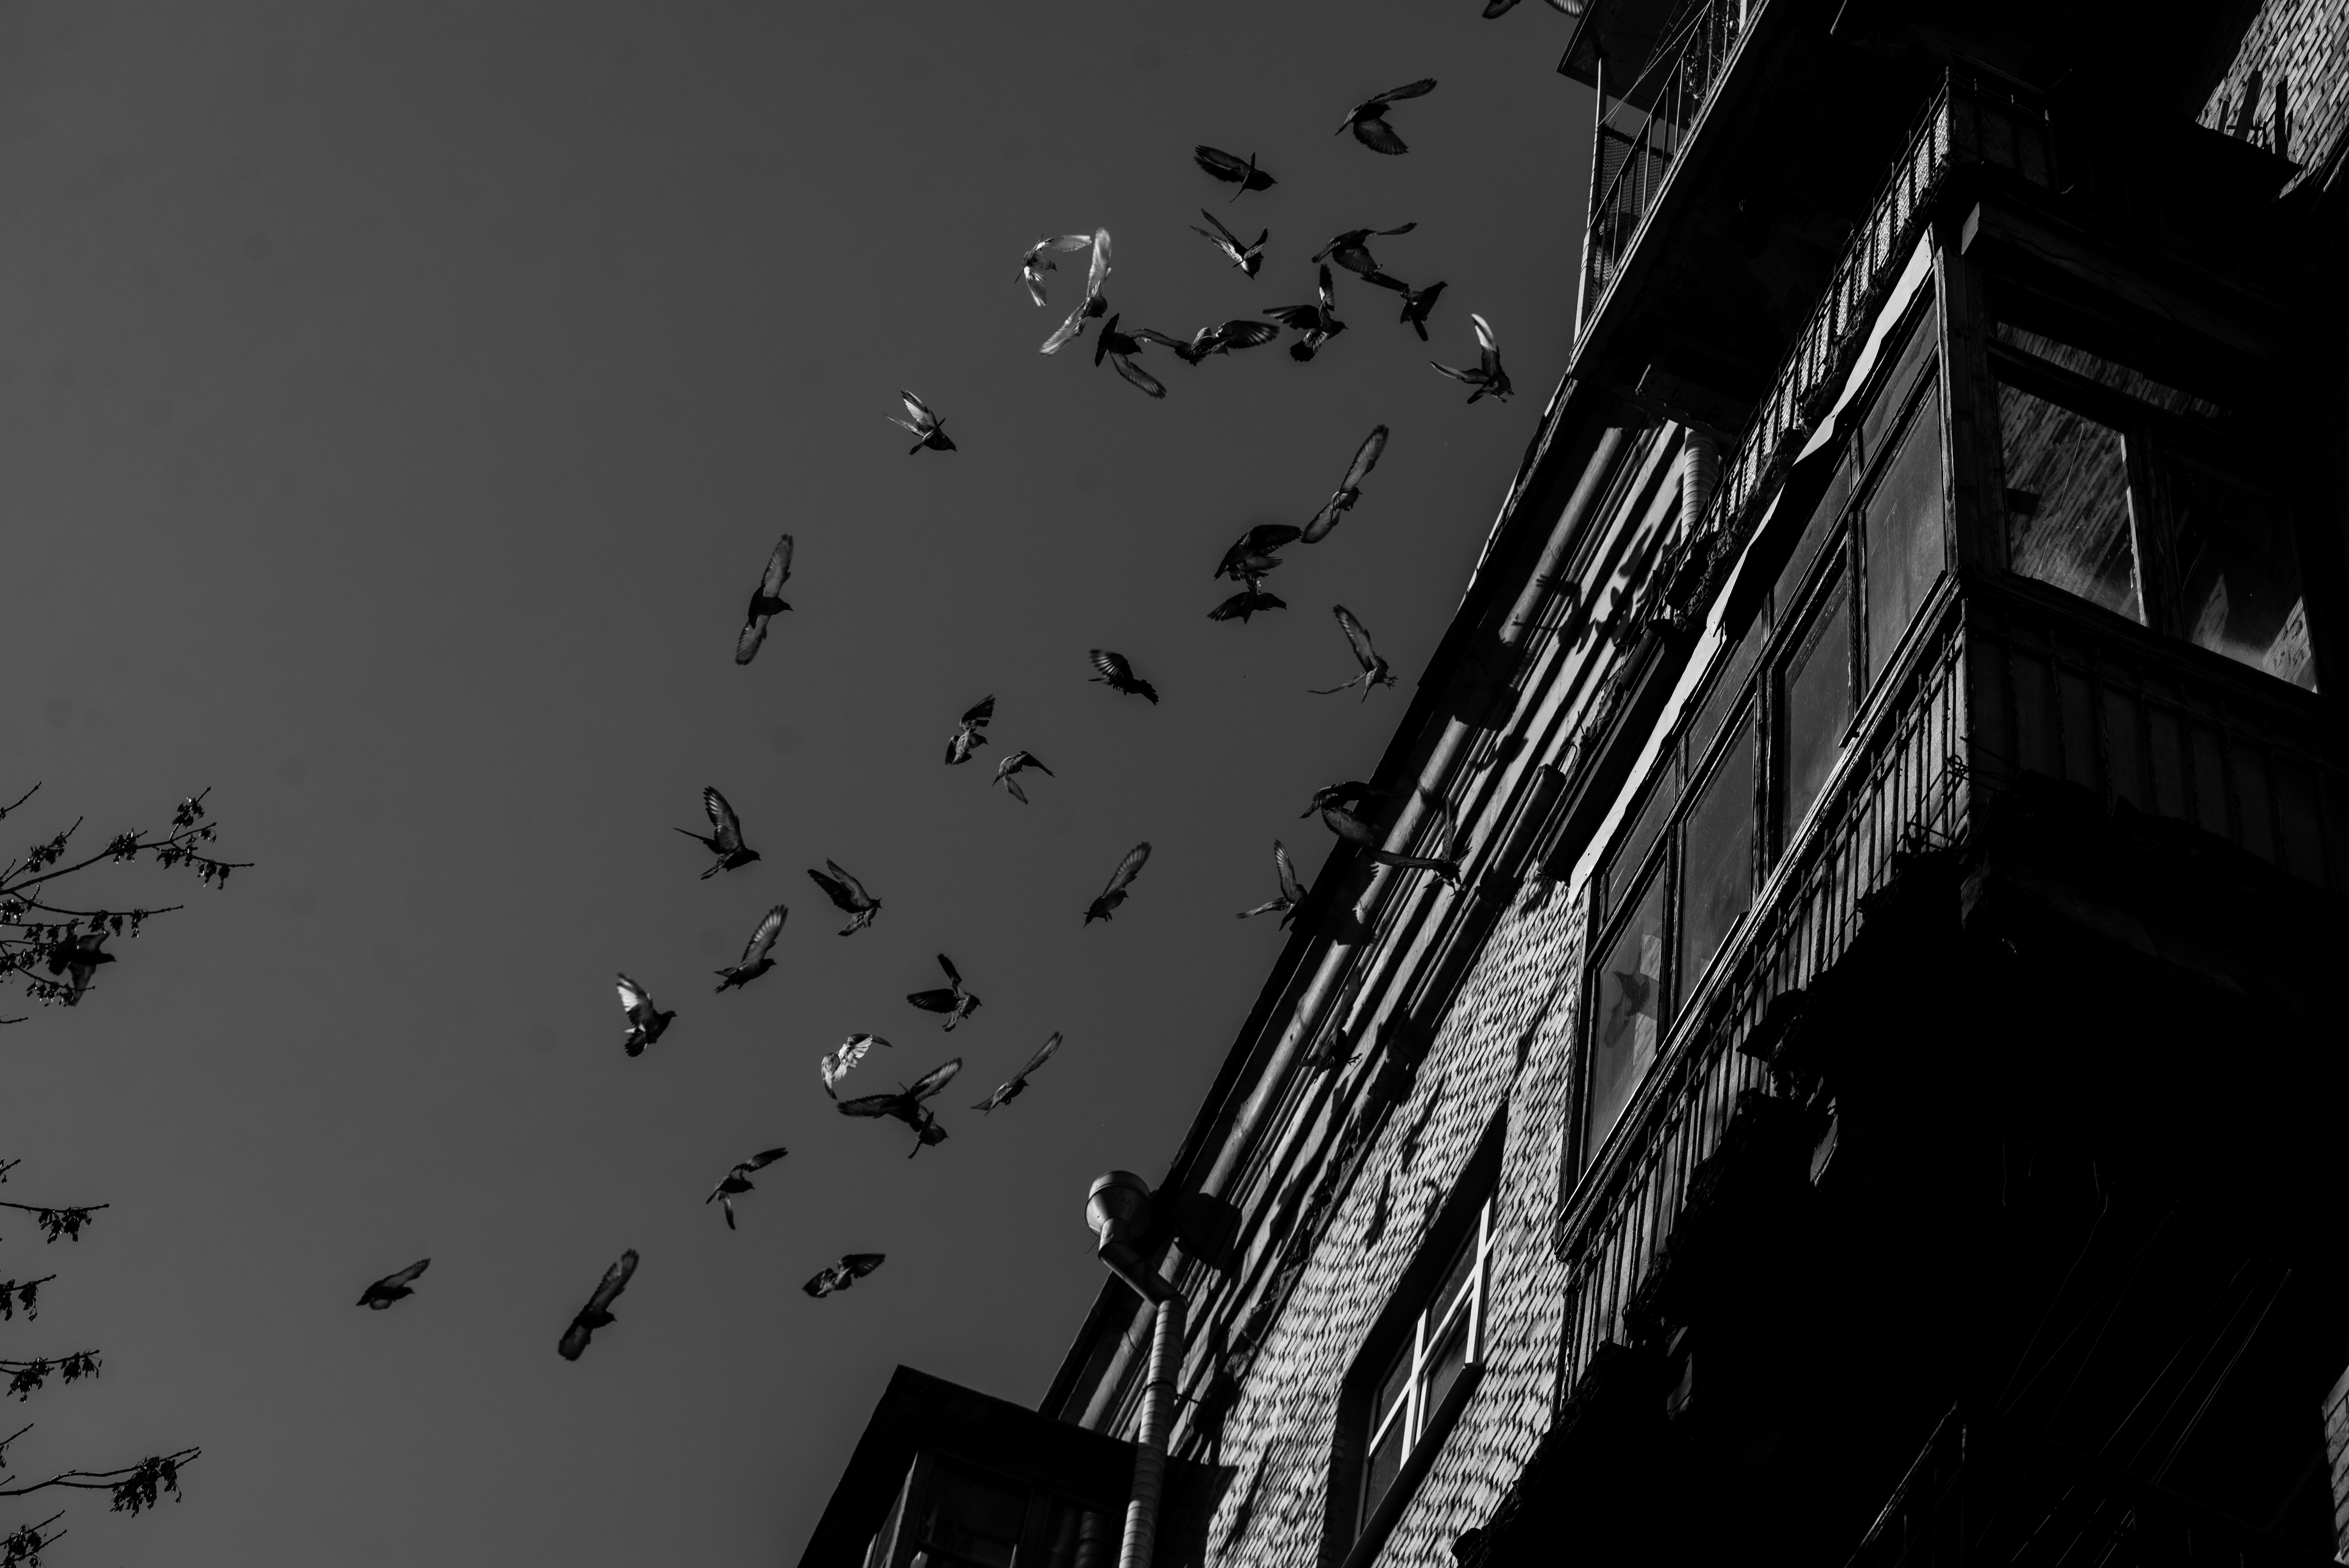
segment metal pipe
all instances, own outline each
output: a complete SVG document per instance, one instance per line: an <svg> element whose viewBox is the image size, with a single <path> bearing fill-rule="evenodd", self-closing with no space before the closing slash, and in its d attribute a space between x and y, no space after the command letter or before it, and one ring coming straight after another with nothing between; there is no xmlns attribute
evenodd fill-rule
<svg viewBox="0 0 2349 1568"><path fill-rule="evenodd" d="M1165 1298L1155 1305L1152 1347L1141 1413L1141 1429L1135 1447L1133 1480L1118 1568L1151 1568L1164 1484L1168 1438L1176 1400L1174 1387L1184 1357L1183 1333L1185 1305L1183 1296L1169 1290Z"/></svg>

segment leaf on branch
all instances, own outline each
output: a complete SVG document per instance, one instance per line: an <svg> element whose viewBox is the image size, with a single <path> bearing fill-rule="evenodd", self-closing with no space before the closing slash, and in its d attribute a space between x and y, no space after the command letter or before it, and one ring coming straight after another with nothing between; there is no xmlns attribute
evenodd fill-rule
<svg viewBox="0 0 2349 1568"><path fill-rule="evenodd" d="M180 1494L177 1478L181 1465L196 1458L201 1450L191 1449L167 1456L150 1456L133 1468L128 1478L113 1484L112 1510L135 1514L157 1505L161 1492L168 1492L178 1501Z"/></svg>
<svg viewBox="0 0 2349 1568"><path fill-rule="evenodd" d="M62 1514L61 1511L36 1523L25 1524L0 1540L0 1568L39 1568L41 1552L67 1534L63 1530L48 1534L49 1529Z"/></svg>
<svg viewBox="0 0 2349 1568"><path fill-rule="evenodd" d="M36 1223L46 1232L46 1242L52 1243L60 1237L78 1242L80 1231L90 1222L94 1212L110 1207L110 1202L87 1206L55 1208L0 1202L0 1207L11 1208L33 1214Z"/></svg>
<svg viewBox="0 0 2349 1568"><path fill-rule="evenodd" d="M16 1311L21 1308L28 1319L37 1318L36 1297L38 1286L57 1277L51 1275L21 1282L14 1280L0 1281L0 1321L12 1321Z"/></svg>
<svg viewBox="0 0 2349 1568"><path fill-rule="evenodd" d="M5 1393L22 1402L42 1388L53 1374L68 1385L80 1379L98 1376L100 1368L99 1354L94 1350L72 1352L56 1363L45 1357L24 1361L0 1359L0 1368L12 1374Z"/></svg>

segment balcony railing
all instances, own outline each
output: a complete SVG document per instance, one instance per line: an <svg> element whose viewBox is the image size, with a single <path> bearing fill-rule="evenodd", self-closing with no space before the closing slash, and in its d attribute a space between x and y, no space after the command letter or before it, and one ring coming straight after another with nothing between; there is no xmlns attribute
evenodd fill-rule
<svg viewBox="0 0 2349 1568"><path fill-rule="evenodd" d="M1694 134L1702 110L1726 71L1738 43L1765 0L1700 0L1676 30L1659 46L1656 56L1609 108L1605 102L1609 84L1601 74L1601 115L1597 130L1577 330L1595 317L1683 147Z"/></svg>
<svg viewBox="0 0 2349 1568"><path fill-rule="evenodd" d="M1955 841L1965 830L1969 804L1964 764L1962 638L1953 600L1945 598L1934 653L1921 664L1905 695L1828 787L1828 809L1816 817L1769 879L1749 919L1686 1007L1648 1083L1559 1217L1555 1246L1569 1265L1558 1393L1568 1394L1602 1344L1625 1339L1624 1309L1653 1265L1686 1202L1695 1169L1718 1148L1743 1090L1762 1087L1766 1069L1737 1050L1776 995L1807 984L1841 955L1856 934L1861 900L1889 882L1900 854Z"/></svg>

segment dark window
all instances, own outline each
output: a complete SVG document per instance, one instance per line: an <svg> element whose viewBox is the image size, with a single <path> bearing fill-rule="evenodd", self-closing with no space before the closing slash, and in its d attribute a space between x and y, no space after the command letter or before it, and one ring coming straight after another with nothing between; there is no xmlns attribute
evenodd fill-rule
<svg viewBox="0 0 2349 1568"><path fill-rule="evenodd" d="M1849 597L1842 584L1837 584L1815 612L1807 631L1785 665L1781 678L1781 844L1791 836L1819 795L1834 768L1853 713Z"/></svg>
<svg viewBox="0 0 2349 1568"><path fill-rule="evenodd" d="M1010 1568L1027 1519L1027 1493L940 1459L931 1477L910 1568Z"/></svg>
<svg viewBox="0 0 2349 1568"><path fill-rule="evenodd" d="M1999 387L2009 564L2014 570L2140 623L2145 619L2123 437L2119 431L2009 384Z"/></svg>
<svg viewBox="0 0 2349 1568"><path fill-rule="evenodd" d="M1739 918L1752 903L1754 806L1754 753L1750 729L1729 745L1709 780L1695 793L1683 827L1682 889L1680 910L1678 989L1683 996L1692 990L1702 971Z"/></svg>
<svg viewBox="0 0 2349 1568"><path fill-rule="evenodd" d="M1909 422L1899 449L1879 477L1864 511L1863 535L1867 605L1867 660L1870 680L1879 672L1944 568L1944 521L1940 430L1937 411L1929 401Z"/></svg>
<svg viewBox="0 0 2349 1568"><path fill-rule="evenodd" d="M1875 464L1885 435L1907 407L1910 393L1919 381L1921 366L1931 357L1938 346L1931 298L1926 295L1912 306L1906 324L1889 335L1883 354L1889 357L1897 352L1890 371L1879 378L1860 427L1860 459L1863 464Z"/></svg>
<svg viewBox="0 0 2349 1568"><path fill-rule="evenodd" d="M2300 575L2286 514L2280 504L2201 463L2174 461L2169 470L2183 632L2192 643L2313 691L2315 678Z"/></svg>
<svg viewBox="0 0 2349 1568"><path fill-rule="evenodd" d="M1726 714L1745 696L1747 685L1770 634L1768 617L1759 614L1726 657L1690 729L1692 765L1700 764L1709 752Z"/></svg>
<svg viewBox="0 0 2349 1568"><path fill-rule="evenodd" d="M1591 982L1593 1026L1586 1085L1582 1147L1585 1163L1604 1140L1657 1056L1664 1012L1664 880L1660 869L1628 903L1629 910L1599 963Z"/></svg>
<svg viewBox="0 0 2349 1568"><path fill-rule="evenodd" d="M1827 485L1774 588L1772 597L1774 615L1781 621L1790 614L1797 603L1824 541L1841 520L1851 489L1851 459L1846 457L1836 459Z"/></svg>
<svg viewBox="0 0 2349 1568"><path fill-rule="evenodd" d="M1662 763L1654 769L1652 782L1628 830L1621 836L1609 865L1606 911L1611 913L1619 906L1627 888L1639 874L1679 800L1679 771L1676 748L1667 747Z"/></svg>

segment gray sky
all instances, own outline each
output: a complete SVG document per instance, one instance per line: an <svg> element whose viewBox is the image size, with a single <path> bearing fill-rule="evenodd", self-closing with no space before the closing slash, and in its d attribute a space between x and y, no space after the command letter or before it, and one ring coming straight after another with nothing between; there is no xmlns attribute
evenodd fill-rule
<svg viewBox="0 0 2349 1568"><path fill-rule="evenodd" d="M1308 696L1354 672L1328 606L1355 610L1408 683L1436 642L1568 349L1587 164L1588 98L1554 73L1566 20L1537 3L1487 24L1473 0L1284 6L212 5L0 5L0 519L7 546L0 787L47 786L0 837L18 845L87 813L91 835L167 820L173 799L207 784L240 872L223 894L143 870L86 889L94 903L189 901L109 968L87 1003L0 1032L0 1153L24 1158L5 1197L114 1205L77 1246L0 1222L0 1276L58 1271L37 1323L0 1326L8 1356L102 1346L102 1379L35 1396L22 1474L201 1443L184 1503L132 1522L75 1501L59 1563L771 1563L796 1556L890 1367L902 1361L1023 1402L1037 1398L1098 1284L1080 1207L1099 1170L1162 1171L1280 944L1271 922L1231 918L1271 892L1275 834L1317 869L1330 840L1297 816L1310 788L1370 768L1404 699ZM1013 275L1036 234L1108 226L1115 309L1171 332L1312 297L1307 256L1337 229L1416 220L1375 251L1389 272L1450 283L1423 349L1384 295L1340 278L1344 334L1309 366L1275 347L1193 368L1153 354L1173 396L1155 405L1076 351L1034 352L1078 287L1065 265L1038 312ZM1358 511L1269 583L1294 607L1246 626L1208 623L1217 557L1248 523L1306 520L1377 421L1394 437ZM848 1082L867 1091L967 1056L941 1105L952 1140L908 1162L905 1130L835 1116L814 1060L854 1028L895 1039ZM748 671L730 662L742 601L781 530L798 535L791 614ZM763 861L705 883L687 840L704 783L730 796ZM608 1262L628 1245L645 1259L612 1326L574 1366L553 1344ZM1358 98L1430 73L1440 88L1393 114L1412 154L1382 159L1330 129ZM1470 310L1495 322L1519 396L1473 407L1424 361L1473 362ZM772 975L720 998L709 975L778 898L792 908ZM647 1057L625 1059L611 975L624 967L682 1016ZM849 941L801 869L833 856L885 901L876 926ZM945 950L986 1004L949 1037L904 1002ZM1282 183L1232 208L1188 159L1195 140L1259 154ZM1273 244L1252 284L1187 231L1203 201ZM940 408L962 450L910 459L887 417L903 385ZM730 1233L700 1198L734 1159L787 1143ZM966 1109L1054 1028L1069 1041L1025 1098L988 1119ZM1123 851L1146 838L1157 852L1112 925L1079 922ZM1121 648L1164 695L1157 708L1086 683L1089 646ZM811 1302L798 1284L846 1249L890 1254L852 1295ZM962 769L938 763L956 715L994 692L994 745ZM995 758L1027 746L1053 767L1025 810L987 786ZM366 1282L429 1253L418 1295L384 1315L351 1305Z"/></svg>

